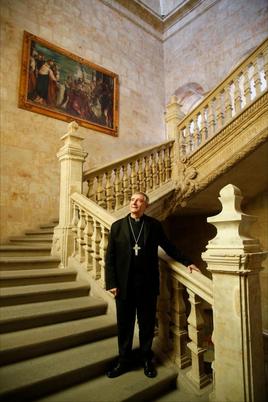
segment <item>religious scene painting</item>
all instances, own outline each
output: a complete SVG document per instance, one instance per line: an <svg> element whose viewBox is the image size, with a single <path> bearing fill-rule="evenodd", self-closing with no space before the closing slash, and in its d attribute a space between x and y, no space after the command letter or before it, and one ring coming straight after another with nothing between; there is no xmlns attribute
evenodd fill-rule
<svg viewBox="0 0 268 402"><path fill-rule="evenodd" d="M35 112L66 121L74 120L82 126L106 133L114 136L118 135L118 76L111 72L52 44L27 32L24 31L22 65L19 99L19 107Z"/></svg>

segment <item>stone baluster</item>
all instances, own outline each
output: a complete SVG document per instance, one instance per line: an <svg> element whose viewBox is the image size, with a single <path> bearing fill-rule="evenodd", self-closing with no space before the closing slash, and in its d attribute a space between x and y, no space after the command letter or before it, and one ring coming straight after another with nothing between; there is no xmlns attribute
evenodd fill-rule
<svg viewBox="0 0 268 402"><path fill-rule="evenodd" d="M86 225L84 231L84 238L85 246L84 244L85 254L85 266L87 271L93 270L92 269L92 264L93 260L92 256L93 252L92 244L93 226L93 218L88 214L86 214Z"/></svg>
<svg viewBox="0 0 268 402"><path fill-rule="evenodd" d="M64 143L57 155L61 165L60 181L59 222L58 226L54 230L52 250L52 255L59 257L61 261L60 267L67 267L68 263L68 259L72 251L74 232L72 232L72 204L70 195L75 192L82 193L82 186L83 166L87 153L83 151L81 144L84 138L76 133L78 126L77 122L68 123L68 131L61 139Z"/></svg>
<svg viewBox="0 0 268 402"><path fill-rule="evenodd" d="M268 47L265 47L263 51L263 63L264 75L264 79L266 82L266 90L268 87Z"/></svg>
<svg viewBox="0 0 268 402"><path fill-rule="evenodd" d="M214 225L218 231L215 238L209 241L206 252L202 254L202 258L207 262L208 270L212 272L213 288L213 314L214 330L213 337L215 348L215 358L214 362L215 374L214 392L216 401L227 402L261 402L266 400L265 379L263 344L260 291L260 278L261 262L267 254L260 252L259 242L249 236L250 227L255 218L242 212L240 206L243 198L239 189L230 184L221 190L220 195L222 210L218 215L208 218L208 222Z"/></svg>
<svg viewBox="0 0 268 402"><path fill-rule="evenodd" d="M115 168L115 185L114 183L115 191L115 210L118 210L122 205L123 198L122 191L122 184L120 176L121 172L121 168L120 167L116 167L118 168Z"/></svg>
<svg viewBox="0 0 268 402"><path fill-rule="evenodd" d="M170 340L170 294L168 284L168 277L169 279L167 268L165 263L160 259L160 294L158 300L157 308L158 328L158 335L157 340L159 344L161 350L165 353L167 353L171 347Z"/></svg>
<svg viewBox="0 0 268 402"><path fill-rule="evenodd" d="M138 189L137 180L136 162L135 160L134 160L130 162L130 168L131 170L130 175L131 191L133 195L137 190Z"/></svg>
<svg viewBox="0 0 268 402"><path fill-rule="evenodd" d="M108 242L108 238L109 230L103 225L101 225L100 232L101 240L99 246L99 251L100 259L99 263L100 267L100 271L99 282L100 284L104 289L105 285L105 259Z"/></svg>
<svg viewBox="0 0 268 402"><path fill-rule="evenodd" d="M149 156L146 155L144 158L145 166L145 192L148 192L150 189L151 182L150 167L150 160Z"/></svg>
<svg viewBox="0 0 268 402"><path fill-rule="evenodd" d="M151 158L152 164L151 162L152 176L152 188L155 189L158 187L157 167L156 157L156 153L155 151L151 154Z"/></svg>
<svg viewBox="0 0 268 402"><path fill-rule="evenodd" d="M106 208L106 201L104 189L103 184L104 175L103 174L99 174L101 175L96 176L97 182L97 192L96 196L97 202L98 205L104 208Z"/></svg>
<svg viewBox="0 0 268 402"><path fill-rule="evenodd" d="M100 227L100 223L97 219L93 218L93 227L92 244L93 254L92 252L93 262L93 271L94 279L97 280L101 277L101 269L100 262L101 258L100 253L101 231Z"/></svg>
<svg viewBox="0 0 268 402"><path fill-rule="evenodd" d="M145 180L143 170L143 159L142 157L138 159L138 187L139 191L145 191Z"/></svg>
<svg viewBox="0 0 268 402"><path fill-rule="evenodd" d="M180 136L179 151L180 159L184 159L187 153L186 133L186 129L184 126L184 128L180 130Z"/></svg>
<svg viewBox="0 0 268 402"><path fill-rule="evenodd" d="M206 350L203 346L204 334L203 330L204 326L204 321L202 311L201 299L191 289L187 289L189 296L189 301L191 305L191 309L190 314L188 318L188 332L191 342L187 345L191 352L191 357L192 363L190 371L187 374L187 376L191 381L195 388L201 389L210 383L209 377L205 374L204 367L204 353Z"/></svg>
<svg viewBox="0 0 268 402"><path fill-rule="evenodd" d="M258 59L257 59L253 62L254 70L253 78L254 80L254 84L256 92L256 97L258 97L261 93L261 75L260 75Z"/></svg>
<svg viewBox="0 0 268 402"><path fill-rule="evenodd" d="M106 203L107 209L108 211L112 211L114 206L114 193L112 184L113 174L113 170L106 172L106 184L105 188L106 198Z"/></svg>
<svg viewBox="0 0 268 402"><path fill-rule="evenodd" d="M187 351L187 325L186 308L183 296L184 286L178 282L177 278L172 278L172 285L171 308L171 331L173 340L172 355L172 359L179 368L185 368L191 364L191 360L189 354Z"/></svg>
<svg viewBox="0 0 268 402"><path fill-rule="evenodd" d="M201 117L201 123L200 138L201 144L204 144L207 139L208 135L208 130L207 113L207 107L203 107L205 108L202 108Z"/></svg>
<svg viewBox="0 0 268 402"><path fill-rule="evenodd" d="M96 201L96 192L94 191L94 187L95 177L93 176L91 176L87 182L88 187L86 195L87 197L94 201Z"/></svg>
<svg viewBox="0 0 268 402"><path fill-rule="evenodd" d="M77 234L78 230L77 225L78 225L79 217L78 210L79 212L79 208L74 202L72 203L73 209L73 216L71 225L72 225L73 241L72 256L75 257L78 251Z"/></svg>
<svg viewBox="0 0 268 402"><path fill-rule="evenodd" d="M214 108L213 101L210 101L209 105L208 106L208 131L209 137L212 137L215 133L216 123L214 113Z"/></svg>
<svg viewBox="0 0 268 402"><path fill-rule="evenodd" d="M195 141L194 135L195 127L194 122L192 119L189 124L189 131L190 139L189 137L190 153L192 153L193 152L195 148L195 144L194 139Z"/></svg>
<svg viewBox="0 0 268 402"><path fill-rule="evenodd" d="M129 184L128 169L128 165L127 163L123 165L122 164L122 169L123 175L122 179L123 183L123 206L126 206L129 202Z"/></svg>
<svg viewBox="0 0 268 402"><path fill-rule="evenodd" d="M223 94L221 91L221 94L220 92L215 100L216 104L216 116L217 126L217 130L221 130L221 129L224 125L224 116L222 108L222 100Z"/></svg>
<svg viewBox="0 0 268 402"><path fill-rule="evenodd" d="M242 99L240 87L240 73L234 81L235 88L234 93L235 111L236 116L241 110L242 106Z"/></svg>
<svg viewBox="0 0 268 402"><path fill-rule="evenodd" d="M172 170L171 159L171 152L172 152L170 147L166 147L164 150L164 158L165 174L165 178L167 182L171 177Z"/></svg>
<svg viewBox="0 0 268 402"><path fill-rule="evenodd" d="M195 150L199 147L200 141L200 135L198 123L198 114L194 117L193 124L193 150Z"/></svg>
<svg viewBox="0 0 268 402"><path fill-rule="evenodd" d="M188 122L185 128L185 132L186 138L185 136L186 148L186 156L190 154L191 152L191 136L190 127L190 123Z"/></svg>
<svg viewBox="0 0 268 402"><path fill-rule="evenodd" d="M77 227L77 233L78 253L78 260L81 264L83 262L85 257L84 250L85 241L84 240L84 230L86 225L85 222L85 212L80 206L79 211L79 219Z"/></svg>
<svg viewBox="0 0 268 402"><path fill-rule="evenodd" d="M247 105L249 105L251 101L251 96L252 94L250 82L249 73L250 66L249 65L246 69L246 72L244 74L244 93L246 104Z"/></svg>
<svg viewBox="0 0 268 402"><path fill-rule="evenodd" d="M163 162L162 154L162 150L161 148L158 152L158 167L159 177L160 185L163 184L164 167Z"/></svg>
<svg viewBox="0 0 268 402"><path fill-rule="evenodd" d="M225 120L225 124L227 124L232 118L232 109L233 111L232 105L231 94L231 90L230 85L228 85L225 87L224 94L224 107L225 111L224 114Z"/></svg>
<svg viewBox="0 0 268 402"><path fill-rule="evenodd" d="M165 183L166 181L166 177L165 162L165 152L163 147L161 150L161 158L162 172L161 179L162 183Z"/></svg>

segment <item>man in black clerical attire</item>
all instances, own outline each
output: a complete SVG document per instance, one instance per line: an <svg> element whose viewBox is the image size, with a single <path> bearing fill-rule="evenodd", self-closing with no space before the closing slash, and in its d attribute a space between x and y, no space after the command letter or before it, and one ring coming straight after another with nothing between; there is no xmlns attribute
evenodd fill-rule
<svg viewBox="0 0 268 402"><path fill-rule="evenodd" d="M158 374L152 361L152 344L154 333L157 299L159 289L158 246L162 247L168 255L188 267L190 271L195 270L199 271L197 267L176 248L165 236L161 223L157 220L144 214L149 202L148 196L140 191L131 196L130 207L130 213L124 218L112 223L106 257L106 288L115 296L117 316L119 359L117 364L107 372L107 377L114 378L130 370L132 346L136 314L138 318L140 350L143 362L145 376L152 378Z"/></svg>

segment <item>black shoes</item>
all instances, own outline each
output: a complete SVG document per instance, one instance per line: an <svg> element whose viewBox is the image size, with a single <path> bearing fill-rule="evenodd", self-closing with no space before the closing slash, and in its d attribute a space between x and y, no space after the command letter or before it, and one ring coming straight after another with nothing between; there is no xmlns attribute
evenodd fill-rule
<svg viewBox="0 0 268 402"><path fill-rule="evenodd" d="M148 360L144 362L144 372L145 376L150 377L148 378L152 378L156 377L157 373L157 372L154 365L151 360Z"/></svg>
<svg viewBox="0 0 268 402"><path fill-rule="evenodd" d="M106 373L107 377L111 378L115 378L129 371L129 367L126 365L119 362L111 369Z"/></svg>
<svg viewBox="0 0 268 402"><path fill-rule="evenodd" d="M115 378L131 370L130 366L119 362L109 370L108 370L106 374L108 378ZM144 363L144 374L149 378L154 378L157 376L157 372L154 365L151 360L146 360Z"/></svg>

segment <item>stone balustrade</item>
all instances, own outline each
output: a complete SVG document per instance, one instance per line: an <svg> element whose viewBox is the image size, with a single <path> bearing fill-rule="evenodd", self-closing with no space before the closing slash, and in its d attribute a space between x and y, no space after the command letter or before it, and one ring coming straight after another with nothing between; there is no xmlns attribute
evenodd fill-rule
<svg viewBox="0 0 268 402"><path fill-rule="evenodd" d="M75 192L71 197L73 214L72 215L73 246L71 252L71 257L77 260L78 263L81 264L86 271L90 272L91 277L98 282L101 287L105 287L105 277L104 273L105 263L105 257L108 241L108 236L111 225L115 219L108 212L101 210L100 212L100 207L83 195Z"/></svg>
<svg viewBox="0 0 268 402"><path fill-rule="evenodd" d="M158 347L166 353L171 361L180 369L187 369L186 376L191 385L197 392L212 382L212 378L205 372L204 357L208 343L205 337L205 320L203 312L204 307L212 306L213 302L212 291L212 281L199 272L189 273L186 267L176 262L160 251L159 255L161 263L160 265L161 279L161 288L158 306ZM189 303L188 310L186 307L186 298ZM211 329L210 340L212 335L212 327Z"/></svg>
<svg viewBox="0 0 268 402"><path fill-rule="evenodd" d="M268 88L267 79L268 65L268 40L266 40L217 87L189 114L185 118L179 122L177 129L178 131L180 155L181 159L185 158L192 154L201 147L239 115L250 105L260 97Z"/></svg>
<svg viewBox="0 0 268 402"><path fill-rule="evenodd" d="M83 179L87 184L87 189L86 194L88 198L96 202L97 204L110 212L119 210L129 204L130 195L137 191L142 191L147 193L148 195L170 181L171 183L173 164L173 141L168 141L156 146L146 149L141 152L137 153L108 165L104 166L97 170L85 172Z"/></svg>

